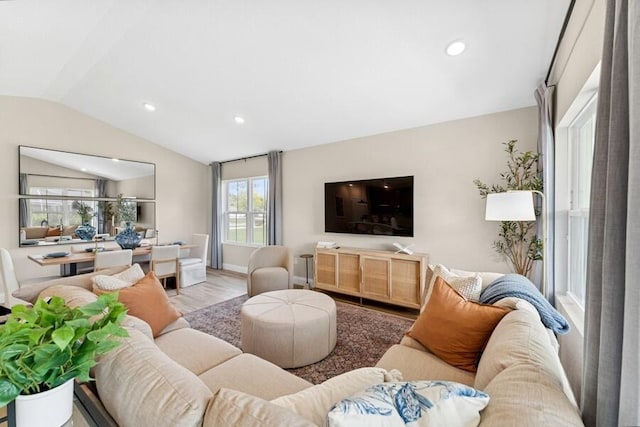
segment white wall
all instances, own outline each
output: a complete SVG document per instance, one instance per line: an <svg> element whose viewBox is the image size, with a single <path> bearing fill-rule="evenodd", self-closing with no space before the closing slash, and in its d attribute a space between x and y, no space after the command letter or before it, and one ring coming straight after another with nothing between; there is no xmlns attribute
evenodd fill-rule
<svg viewBox="0 0 640 427"><path fill-rule="evenodd" d="M37 99L4 96L0 96L0 177L0 246L10 250L19 280L34 277L58 274L57 268L43 268L27 259L28 254L46 252L41 248L18 248L18 145L24 145L112 157L121 157L129 159L156 163L156 224L160 232L160 241L190 240L192 233L209 233L210 199L210 175L208 166L194 161L71 109L56 103Z"/></svg>
<svg viewBox="0 0 640 427"><path fill-rule="evenodd" d="M537 137L537 109L532 107L373 136L286 152L283 156L284 243L292 249L296 259L295 276L304 277L304 262L297 256L303 253L313 253L316 242L322 240L336 241L339 245L375 249L391 249L392 243L414 244L414 250L430 254L430 262L440 263L465 269L507 272L510 266L497 257L491 245L497 236L498 224L484 221L484 203L473 183L476 177L489 184L499 182L499 173L505 170L506 158L502 142L517 138L520 150L535 150ZM324 232L324 182L414 175L414 238L402 238L387 236L364 236Z"/></svg>

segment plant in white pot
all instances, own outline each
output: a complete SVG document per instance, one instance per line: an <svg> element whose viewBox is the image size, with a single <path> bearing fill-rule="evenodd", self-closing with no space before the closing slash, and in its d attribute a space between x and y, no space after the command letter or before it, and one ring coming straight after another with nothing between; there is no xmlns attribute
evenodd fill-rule
<svg viewBox="0 0 640 427"><path fill-rule="evenodd" d="M126 307L117 301L117 293L101 295L95 302L76 308L70 308L61 297L53 297L48 301L40 299L30 308L23 305L15 305L5 324L0 326L0 407L15 401L16 426L21 427L60 426L70 418L73 406L73 380L91 381L89 371L97 363L96 358L120 345L119 338L128 336L126 330L119 326L126 313Z"/></svg>

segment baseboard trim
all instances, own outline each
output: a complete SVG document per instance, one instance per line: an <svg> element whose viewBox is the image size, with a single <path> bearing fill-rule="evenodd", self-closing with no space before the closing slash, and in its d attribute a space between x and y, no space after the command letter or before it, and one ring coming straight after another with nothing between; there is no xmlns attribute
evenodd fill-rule
<svg viewBox="0 0 640 427"><path fill-rule="evenodd" d="M248 270L248 266L235 265L231 264L223 263L223 269L239 273L247 274Z"/></svg>
<svg viewBox="0 0 640 427"><path fill-rule="evenodd" d="M295 284L299 284L302 285L306 284L306 277L304 276L294 276L293 281ZM313 278L310 277L309 279L309 283L311 286L312 287L314 286L314 282Z"/></svg>

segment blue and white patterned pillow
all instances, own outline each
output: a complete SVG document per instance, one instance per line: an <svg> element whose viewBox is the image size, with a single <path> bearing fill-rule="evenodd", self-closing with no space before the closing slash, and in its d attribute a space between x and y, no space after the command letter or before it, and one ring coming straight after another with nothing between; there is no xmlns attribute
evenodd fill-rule
<svg viewBox="0 0 640 427"><path fill-rule="evenodd" d="M486 407L489 401L489 395L470 387L456 382L438 381L417 381L415 382L393 382L374 385L362 392L336 403L327 415L326 425L330 427L357 426L377 427L388 426L410 427L435 426L461 427L476 426L480 423L480 411Z"/></svg>

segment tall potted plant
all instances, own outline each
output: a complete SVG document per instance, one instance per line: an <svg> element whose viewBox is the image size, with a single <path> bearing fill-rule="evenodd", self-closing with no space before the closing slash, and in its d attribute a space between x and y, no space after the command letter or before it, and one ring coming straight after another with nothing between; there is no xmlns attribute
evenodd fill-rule
<svg viewBox="0 0 640 427"><path fill-rule="evenodd" d="M0 326L0 407L15 401L16 426L21 427L42 427L63 424L70 418L73 406L73 380L77 378L82 381L90 381L89 370L96 365L96 358L120 345L119 338L128 336L126 330L119 326L126 313L125 306L117 301L117 293L100 295L95 302L76 308L70 308L61 297L52 297L48 302L39 298L31 309L21 304L14 306L5 324Z"/></svg>
<svg viewBox="0 0 640 427"><path fill-rule="evenodd" d="M84 240L90 240L94 237L96 233L96 229L90 223L93 216L93 208L89 204L79 200L75 200L72 204L72 208L76 210L81 219L81 225L76 228L75 233L77 236Z"/></svg>
<svg viewBox="0 0 640 427"><path fill-rule="evenodd" d="M537 237L536 222L526 221L502 221L500 227L498 235L499 239L493 242L493 246L496 252L508 259L516 273L526 276L530 273L534 262L542 259L542 240ZM505 192L511 190L543 190L543 183L538 174L538 166L539 154L531 151L519 152L516 147L517 140L511 140L504 143L507 156L507 170L500 174L501 184L488 185L477 179L473 181L482 197L486 198L487 194Z"/></svg>

